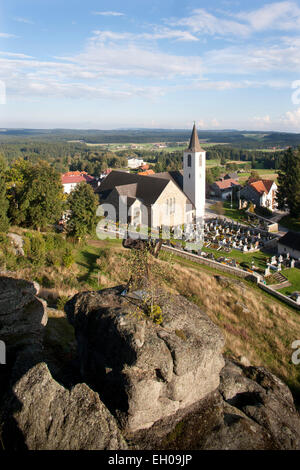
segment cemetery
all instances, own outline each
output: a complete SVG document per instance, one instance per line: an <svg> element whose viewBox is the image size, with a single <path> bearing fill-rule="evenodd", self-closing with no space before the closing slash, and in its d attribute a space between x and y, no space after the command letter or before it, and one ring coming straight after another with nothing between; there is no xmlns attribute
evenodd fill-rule
<svg viewBox="0 0 300 470"><path fill-rule="evenodd" d="M243 269L251 273L255 273L260 275L263 282L267 285L288 295L292 293L288 291L284 292L283 290L291 287L300 288L300 268L300 263L291 257L289 253L282 255L276 256L277 250L276 250L278 238L277 236L257 227L250 227L242 225L235 221L229 221L225 219L216 217L217 218L205 220L204 227L204 243L202 249L198 250L197 254L204 258L212 260L231 267ZM297 281L291 283L290 279L291 275L293 272L293 278Z"/></svg>

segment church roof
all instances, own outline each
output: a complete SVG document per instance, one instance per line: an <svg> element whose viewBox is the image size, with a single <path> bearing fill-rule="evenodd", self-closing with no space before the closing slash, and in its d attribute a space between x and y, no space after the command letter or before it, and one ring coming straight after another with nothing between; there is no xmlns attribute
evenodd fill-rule
<svg viewBox="0 0 300 470"><path fill-rule="evenodd" d="M129 198L137 198L143 201L146 205L150 205L154 204L169 182L172 180L181 192L183 180L182 172L178 171L174 171L161 173L157 173L153 175L145 176L137 174L127 173L115 170L109 174L101 184L97 192L99 193L102 200L106 200L114 189L122 196L126 195ZM194 205L185 194L188 203L194 207Z"/></svg>
<svg viewBox="0 0 300 470"><path fill-rule="evenodd" d="M154 204L169 182L168 180L160 178L154 178L147 176L122 172L115 170L109 174L101 184L98 192L103 199L106 199L115 187L120 195L124 195L142 200L147 205Z"/></svg>
<svg viewBox="0 0 300 470"><path fill-rule="evenodd" d="M205 151L201 148L197 133L196 124L194 123L192 134L190 139L189 146L187 150L193 152L201 152Z"/></svg>

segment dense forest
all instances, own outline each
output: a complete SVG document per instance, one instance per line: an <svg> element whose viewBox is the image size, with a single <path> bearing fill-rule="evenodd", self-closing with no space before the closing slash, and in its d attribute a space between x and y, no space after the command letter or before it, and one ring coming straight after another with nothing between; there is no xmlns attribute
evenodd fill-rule
<svg viewBox="0 0 300 470"><path fill-rule="evenodd" d="M9 142L16 142L16 139L22 139L23 142L29 141L67 142L71 140L93 143L142 143L167 142L184 142L189 140L190 136L191 130L147 129L130 129L108 130L89 130L49 129L42 130L34 129L0 129L0 143ZM290 133L246 131L226 130L214 131L198 130L199 139L208 143L227 143L236 148L251 149L260 149L276 147L283 148L289 146L296 147L300 145L300 134Z"/></svg>
<svg viewBox="0 0 300 470"><path fill-rule="evenodd" d="M182 149L177 151L169 152L165 150L150 150L146 148L119 150L114 150L97 147L90 147L81 142L69 142L65 140L54 140L48 139L49 135L57 138L58 134L45 134L42 140L40 134L36 136L32 130L32 135L15 134L11 130L9 135L5 133L0 134L0 153L10 165L19 158L35 163L41 160L46 160L60 173L72 170L83 170L94 176L98 176L105 168L123 168L127 166L127 157L138 157L155 164L155 171L166 171L182 168ZM207 148L207 160L216 160L216 164L226 165L229 161L244 162L251 165L251 169L278 169L283 155L284 151L268 149L258 150L258 143L265 137L255 138L256 149L241 148L237 142L233 146L230 142L225 145L216 144ZM127 139L137 142L137 136L151 139L154 135L158 138L166 137L165 133L156 135L154 131L149 131L149 135L144 131L136 131L135 137L133 131L127 132ZM215 140L225 136L213 132ZM234 139L235 133L228 133L228 140ZM176 131L176 141L184 136ZM167 135L169 142L171 132ZM117 134L120 139L122 134ZM296 135L286 134L291 137Z"/></svg>

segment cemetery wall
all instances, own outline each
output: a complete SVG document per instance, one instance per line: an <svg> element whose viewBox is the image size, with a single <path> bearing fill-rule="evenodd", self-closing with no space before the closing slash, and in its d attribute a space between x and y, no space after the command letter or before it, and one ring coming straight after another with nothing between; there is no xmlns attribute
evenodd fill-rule
<svg viewBox="0 0 300 470"><path fill-rule="evenodd" d="M246 278L251 280L257 283L259 282L259 278L254 274L248 272L235 267L227 266L216 261L212 260L180 250L169 246L163 245L162 248L165 251L170 252L197 263L206 265L214 269L228 273L244 279Z"/></svg>
<svg viewBox="0 0 300 470"><path fill-rule="evenodd" d="M255 213L253 214L252 212L248 211L246 211L246 214L253 217L254 216L259 219L267 223L268 224L267 233L270 232L278 232L278 223L276 222L273 223L268 219L258 215Z"/></svg>
<svg viewBox="0 0 300 470"><path fill-rule="evenodd" d="M229 266L224 265L215 261L174 248L164 245L162 247L163 250L168 252L173 253L179 256L190 260L199 264L203 264L211 267L211 268L231 274L241 278L248 279L256 282L261 289L276 297L287 304L300 311L300 305L285 295L275 290L271 287L264 284L260 281L258 276L243 270Z"/></svg>
<svg viewBox="0 0 300 470"><path fill-rule="evenodd" d="M263 290L267 292L281 300L287 304L299 310L300 310L300 305L296 302L291 299L285 295L275 290L269 286L265 285L261 283L258 283L259 287Z"/></svg>

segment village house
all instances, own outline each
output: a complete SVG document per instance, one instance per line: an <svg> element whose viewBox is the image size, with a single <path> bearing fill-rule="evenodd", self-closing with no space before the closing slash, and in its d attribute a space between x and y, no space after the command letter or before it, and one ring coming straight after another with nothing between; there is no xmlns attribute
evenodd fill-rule
<svg viewBox="0 0 300 470"><path fill-rule="evenodd" d="M264 207L270 210L270 211L274 211L277 207L276 196L277 189L277 185L274 180L269 180L261 179L248 183L240 192L240 197L247 200L247 201L251 202L257 206Z"/></svg>
<svg viewBox="0 0 300 470"><path fill-rule="evenodd" d="M130 158L127 160L128 164L128 168L132 169L136 169L140 167L146 163L142 160L144 159L132 158Z"/></svg>
<svg viewBox="0 0 300 470"><path fill-rule="evenodd" d="M234 190L237 190L241 188L240 184L236 180L231 178L227 178L227 179L224 178L219 181L217 181L211 185L210 190L210 196L220 198L223 200L230 198L233 193Z"/></svg>
<svg viewBox="0 0 300 470"><path fill-rule="evenodd" d="M300 260L300 233L294 232L289 232L281 238L279 239L278 244L278 254L282 254L281 255L289 253L290 257L294 258L295 259Z"/></svg>
<svg viewBox="0 0 300 470"><path fill-rule="evenodd" d="M95 178L87 174L87 172L81 171L71 171L66 173L61 176L62 186L63 184L64 193L68 194L80 183L85 182L90 184L94 184L95 182Z"/></svg>

